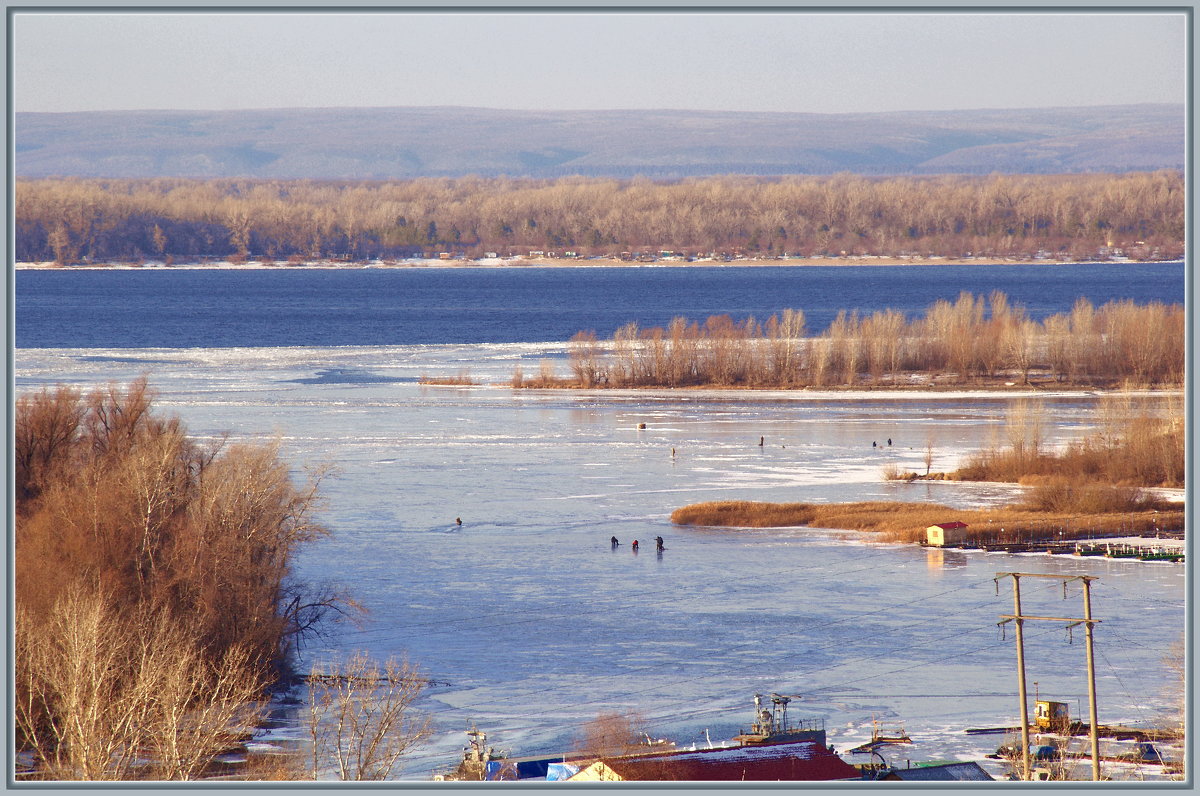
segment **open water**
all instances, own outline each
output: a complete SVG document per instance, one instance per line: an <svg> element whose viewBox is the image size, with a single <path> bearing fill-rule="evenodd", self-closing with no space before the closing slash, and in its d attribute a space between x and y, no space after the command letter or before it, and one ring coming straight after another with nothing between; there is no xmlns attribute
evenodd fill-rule
<svg viewBox="0 0 1200 796"><path fill-rule="evenodd" d="M805 311L811 331L826 329L838 311L894 309L919 315L938 299L954 301L963 290L982 296L999 289L1036 318L1069 310L1076 299L1183 302L1184 267L1181 262L1039 265L726 267L418 268L184 270L180 269L22 270L16 273L16 346L21 347L153 347L322 346L565 341L579 330L594 330L602 339L631 320L643 327L666 325L675 315L701 321L709 315L727 313L739 320L752 315L761 320L788 307Z"/></svg>
<svg viewBox="0 0 1200 796"><path fill-rule="evenodd" d="M87 387L149 373L161 409L179 414L197 437L278 438L295 469L331 461L340 471L323 488L332 537L305 551L296 565L300 577L342 585L371 610L366 622L306 646L302 665L363 648L379 658L403 654L439 683L422 701L437 732L406 764L404 778L421 779L455 763L471 721L498 747L516 754L554 753L570 746L576 726L603 712L638 711L654 733L687 745L726 740L749 725L754 692L792 695L791 717L821 720L839 751L870 740L872 722L905 727L915 744L883 750L888 760L979 759L1004 737L966 735L968 727L1011 726L1017 717L1014 639L996 624L1013 606L1007 571L1093 575L1100 721L1160 726L1173 704L1166 658L1186 624L1185 566L1087 558L939 551L871 542L858 534L817 529L696 529L671 526L668 514L682 504L728 498L781 501L934 500L961 507L1007 502L1018 494L1014 486L883 482L885 464L920 470L926 441L934 442L934 469L948 469L1001 428L1011 397L987 394L904 395L701 391L607 392L515 391L503 386L517 364L562 358L573 301L530 279L559 279L569 294L580 280L611 280L579 306L604 308L593 327L611 331L658 278L703 282L711 275L653 268L594 276L587 268L540 277L534 271L408 272L17 272L17 393L61 382ZM1182 301L1182 269L1168 264L1152 278L1108 281L1116 266L954 269L958 284L942 285L922 270L927 292L899 309L921 312L934 298L1000 288L1021 302L1022 279L1055 281L1074 268L1075 285L1023 287L1047 312L1066 311L1076 296ZM1028 628L1026 656L1030 687L1087 717L1083 632L1045 621ZM494 304L507 320L465 342L451 312L430 312L424 302L446 278L458 280L462 307ZM1063 442L1093 427L1097 395L1041 394L1050 442ZM717 312L768 314L774 301L721 299L737 281L677 304L669 291L654 299L661 317ZM1079 616L1081 591L1049 580L1027 578L1022 593L1026 613ZM421 373L449 375L465 368L483 385L427 388L415 382ZM383 306L427 338L378 329L382 317L360 303ZM161 308L167 294L205 308L187 323ZM804 269L770 278L795 279L797 293L772 299L807 310ZM707 269L719 280L766 277L756 269ZM368 288L407 279L413 294ZM653 537L664 536L667 550L656 556ZM827 301L855 294L845 283ZM325 326L320 306L339 307ZM877 297L858 306L897 306Z"/></svg>

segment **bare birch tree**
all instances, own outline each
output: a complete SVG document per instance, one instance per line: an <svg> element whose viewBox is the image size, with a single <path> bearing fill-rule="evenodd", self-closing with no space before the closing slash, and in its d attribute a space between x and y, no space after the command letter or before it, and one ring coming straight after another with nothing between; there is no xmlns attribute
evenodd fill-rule
<svg viewBox="0 0 1200 796"><path fill-rule="evenodd" d="M398 773L401 758L431 733L429 717L418 714L413 706L428 684L418 670L406 662L392 658L381 664L368 658L365 653L357 653L340 665L314 666L308 678L309 696L308 728L311 745L311 776L321 780L328 771L339 780L388 780Z"/></svg>

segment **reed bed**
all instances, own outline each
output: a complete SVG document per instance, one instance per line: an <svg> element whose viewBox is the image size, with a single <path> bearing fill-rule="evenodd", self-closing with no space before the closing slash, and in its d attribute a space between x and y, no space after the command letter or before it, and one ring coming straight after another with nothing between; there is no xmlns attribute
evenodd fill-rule
<svg viewBox="0 0 1200 796"><path fill-rule="evenodd" d="M468 371L460 371L455 374L448 376L430 376L425 374L421 374L418 379L419 384L430 386L470 386L477 385L479 382L472 378Z"/></svg>
<svg viewBox="0 0 1200 796"><path fill-rule="evenodd" d="M1041 408L1026 401L1015 402L1010 410L1002 439L969 458L964 466L948 476L956 480L1016 482L1035 486L1048 507L1070 510L1090 510L1113 504L1115 496L1107 485L1181 488L1185 483L1185 423L1183 398L1171 401L1159 412L1135 408L1129 395L1107 396L1098 407L1099 426L1095 432L1059 451L1047 450L1042 437ZM905 478L902 474L884 474L890 478Z"/></svg>
<svg viewBox="0 0 1200 796"><path fill-rule="evenodd" d="M687 505L672 512L671 521L678 525L741 528L783 527L801 526L872 532L878 534L882 541L915 542L924 540L926 527L939 523L958 521L968 524L967 535L972 539L1014 542L1145 534L1184 529L1184 512L1178 504L1146 503L1141 511L1132 512L1072 513L1038 510L1020 505L989 509L962 510L935 503L878 501L829 504L718 501Z"/></svg>

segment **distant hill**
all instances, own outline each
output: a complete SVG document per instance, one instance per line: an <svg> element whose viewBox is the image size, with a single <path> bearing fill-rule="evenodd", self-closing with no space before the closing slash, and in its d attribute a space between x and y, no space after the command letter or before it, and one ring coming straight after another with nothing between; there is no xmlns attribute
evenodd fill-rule
<svg viewBox="0 0 1200 796"><path fill-rule="evenodd" d="M722 174L826 174L846 171L864 174L1117 172L1184 167L1184 106L1171 103L1077 108L840 114L679 111L517 111L454 107L295 109L232 111L133 111L15 114L16 176L144 177L387 178L478 175L483 176L559 177L568 175L665 178Z"/></svg>

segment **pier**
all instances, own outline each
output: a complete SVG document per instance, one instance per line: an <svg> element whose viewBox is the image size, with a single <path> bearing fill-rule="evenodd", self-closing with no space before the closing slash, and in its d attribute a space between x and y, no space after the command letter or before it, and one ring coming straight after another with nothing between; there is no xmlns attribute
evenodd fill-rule
<svg viewBox="0 0 1200 796"><path fill-rule="evenodd" d="M923 542L921 546L938 549L977 550L988 552L1027 553L1044 553L1052 555L1070 555L1116 559L1131 559L1143 561L1162 561L1174 563L1185 563L1186 556L1182 543L1184 536L1183 532L1160 532L1156 537L1099 537L1060 539L1037 539L1017 540L999 537L966 539L939 545Z"/></svg>

